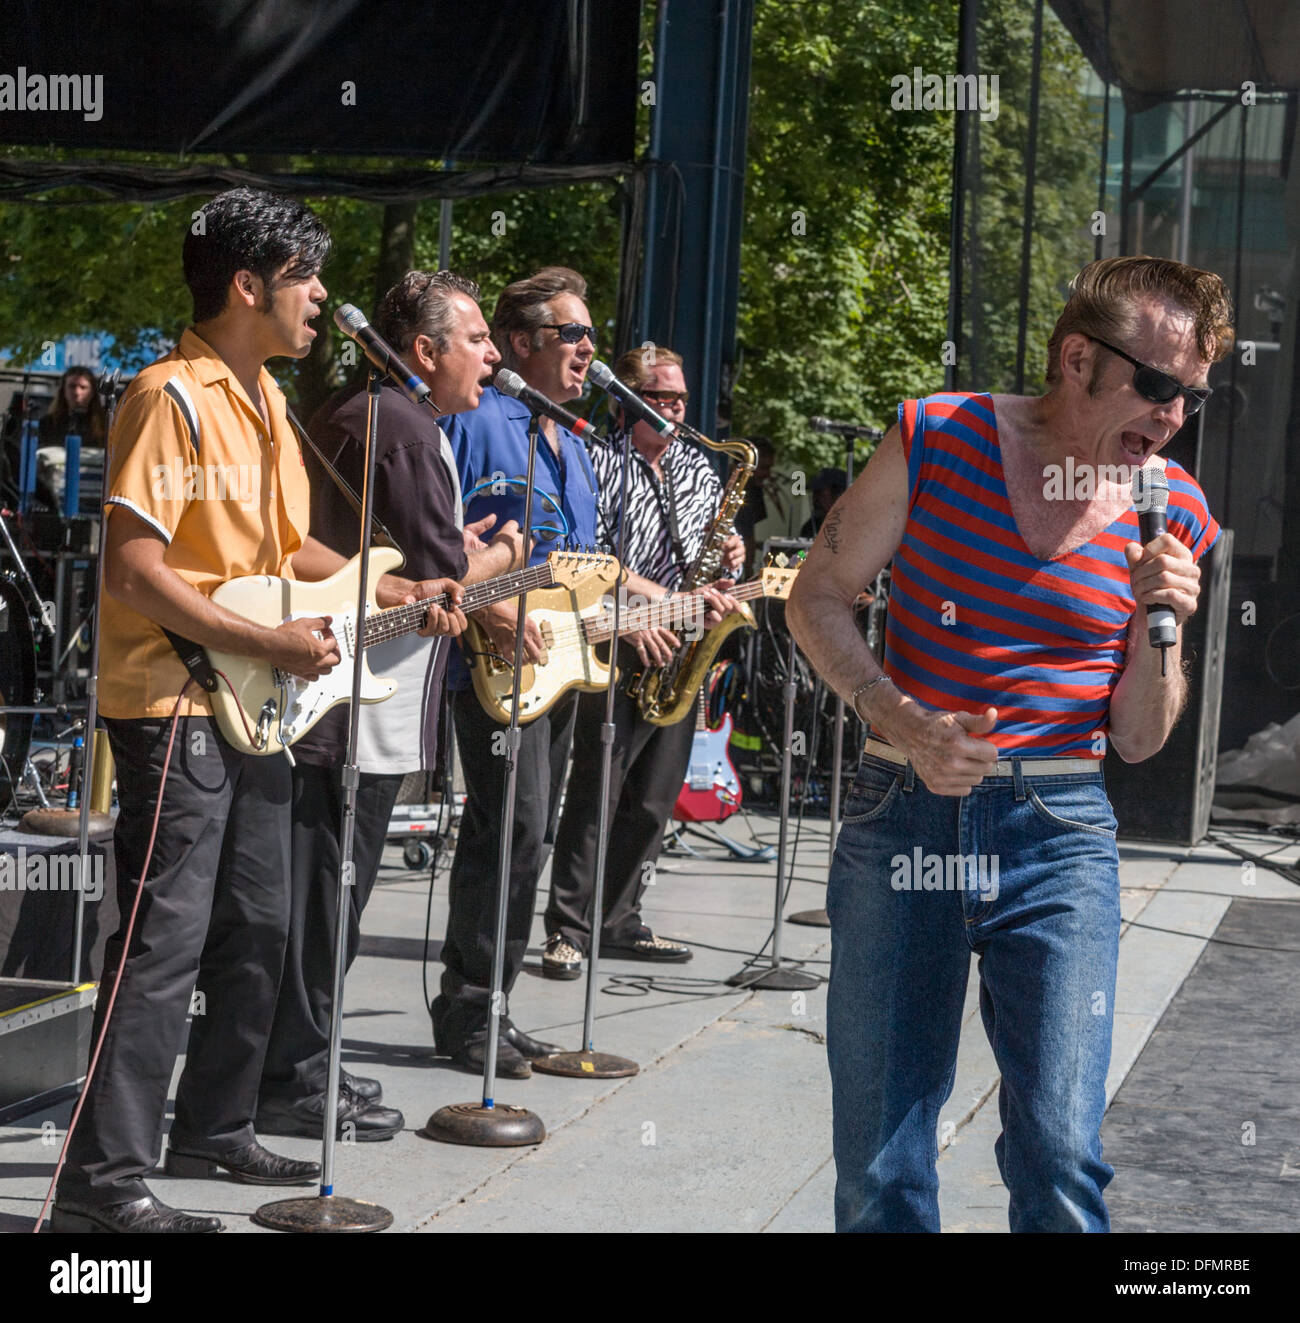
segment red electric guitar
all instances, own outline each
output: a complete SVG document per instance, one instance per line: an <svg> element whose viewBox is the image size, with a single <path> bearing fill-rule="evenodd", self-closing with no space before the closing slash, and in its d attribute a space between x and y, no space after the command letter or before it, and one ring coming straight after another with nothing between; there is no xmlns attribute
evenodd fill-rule
<svg viewBox="0 0 1300 1323"><path fill-rule="evenodd" d="M710 729L707 723L707 683L702 685L697 699L696 728L686 777L673 811L673 820L685 823L720 822L734 814L741 807L742 787L729 755L729 742L733 724L730 714L724 714L719 728Z"/></svg>

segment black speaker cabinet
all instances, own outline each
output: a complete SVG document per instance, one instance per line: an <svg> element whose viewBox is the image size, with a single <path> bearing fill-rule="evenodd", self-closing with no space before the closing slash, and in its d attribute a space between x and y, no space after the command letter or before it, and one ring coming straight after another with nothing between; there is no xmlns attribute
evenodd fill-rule
<svg viewBox="0 0 1300 1323"><path fill-rule="evenodd" d="M1190 679L1187 706L1160 753L1138 764L1127 764L1112 751L1107 753L1104 771L1108 793L1117 818L1120 837L1190 846L1202 841L1208 829L1215 782L1234 533L1225 527L1215 547L1201 560L1202 588L1198 611L1183 628L1183 660Z"/></svg>

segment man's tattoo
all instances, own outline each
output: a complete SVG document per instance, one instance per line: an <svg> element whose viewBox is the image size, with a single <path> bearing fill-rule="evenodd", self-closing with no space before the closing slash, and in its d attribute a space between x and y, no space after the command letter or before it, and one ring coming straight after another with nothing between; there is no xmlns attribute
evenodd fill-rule
<svg viewBox="0 0 1300 1323"><path fill-rule="evenodd" d="M822 525L821 531L828 547L832 554L838 554L840 537L840 524L843 512L839 509L834 509L827 516Z"/></svg>

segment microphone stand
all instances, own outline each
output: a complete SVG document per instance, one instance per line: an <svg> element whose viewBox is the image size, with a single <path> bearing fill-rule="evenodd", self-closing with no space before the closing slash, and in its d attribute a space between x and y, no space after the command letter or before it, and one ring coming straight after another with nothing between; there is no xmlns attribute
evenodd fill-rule
<svg viewBox="0 0 1300 1323"><path fill-rule="evenodd" d="M546 1137L545 1125L537 1115L522 1106L497 1104L494 1097L503 997L504 960L520 735L519 712L527 605L526 593L518 598L510 718L506 734L506 758L503 801L500 820L498 870L492 973L482 1099L477 1103L455 1103L440 1108L429 1117L422 1133L440 1142L489 1147L508 1147L540 1144ZM531 539L534 480L539 431L538 413L530 411L524 523L525 548Z"/></svg>
<svg viewBox="0 0 1300 1323"><path fill-rule="evenodd" d="M770 967L756 977L753 967L748 965L726 980L729 986L775 990L810 990L819 986L821 980L796 969L782 968L780 953L786 858L789 820L794 714L796 691L795 669L796 647L794 636L790 634L787 661L787 675L784 690L785 705L781 791L781 804L775 890L774 921Z"/></svg>
<svg viewBox="0 0 1300 1323"><path fill-rule="evenodd" d="M829 834L828 847L829 861L833 863L837 840L839 823L843 756L843 735L846 710L843 698L837 694L836 698L832 740L832 767L829 809ZM791 914L789 922L803 926L829 928L831 923L824 907ZM852 486L856 437L850 434L845 437L846 470L848 485Z"/></svg>
<svg viewBox="0 0 1300 1323"><path fill-rule="evenodd" d="M99 739L108 737L97 732L97 689L100 643L99 621L103 587L108 518L102 504L101 492L95 598L90 663L87 685L87 708L85 721L86 745L78 804L78 883L75 907L71 981L74 986L80 983L84 926L85 891L89 872L90 795L87 791L87 778L83 769L94 764L95 747ZM107 484L110 471L108 441L116 409L116 396L111 396L106 411L104 443L103 485ZM95 814L100 831L106 829L103 819L108 818L108 814Z"/></svg>
<svg viewBox="0 0 1300 1323"><path fill-rule="evenodd" d="M620 628L620 612L626 543L631 426L624 433L621 478L620 517L617 552L619 583L614 595L613 618L604 719L600 732L602 747L597 851L590 931L591 935L582 1041L578 1052L556 1054L533 1061L533 1070L546 1074L578 1078L612 1078L636 1075L639 1070L639 1064L629 1059L594 1051L594 1020L603 914L603 896L610 828L609 794L612 777L612 757L615 734L614 713L616 686L618 682L617 656Z"/></svg>
<svg viewBox="0 0 1300 1323"><path fill-rule="evenodd" d="M341 777L344 795L337 902L329 1051L323 1130L322 1173L318 1196L304 1196L262 1204L251 1217L257 1225L280 1231L355 1232L384 1230L393 1223L391 1211L371 1202L334 1195L333 1175L339 1089L343 990L346 959L348 888L354 885L353 855L357 790L359 781L357 759L363 655L368 598L368 560L372 525L375 459L381 374L371 367L368 379L368 402L359 561L359 576L347 751ZM340 652L347 650L346 636L340 640Z"/></svg>

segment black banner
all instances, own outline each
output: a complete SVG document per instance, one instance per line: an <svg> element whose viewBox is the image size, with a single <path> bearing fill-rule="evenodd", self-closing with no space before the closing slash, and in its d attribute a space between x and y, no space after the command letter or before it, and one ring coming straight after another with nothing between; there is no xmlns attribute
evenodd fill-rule
<svg viewBox="0 0 1300 1323"><path fill-rule="evenodd" d="M570 165L632 160L639 87L636 77L640 0L504 0L491 6L444 0L103 0L93 6L61 0L5 0L0 6L0 142L93 149L408 156L460 162L521 162Z"/></svg>

